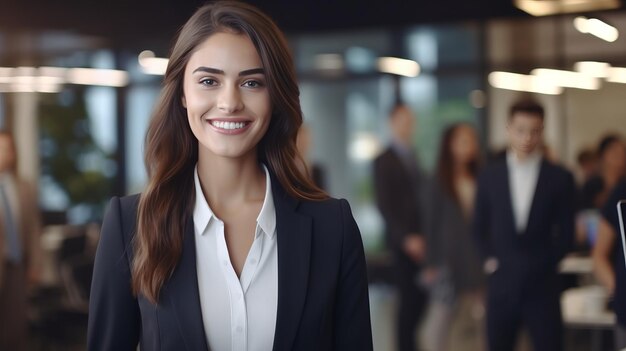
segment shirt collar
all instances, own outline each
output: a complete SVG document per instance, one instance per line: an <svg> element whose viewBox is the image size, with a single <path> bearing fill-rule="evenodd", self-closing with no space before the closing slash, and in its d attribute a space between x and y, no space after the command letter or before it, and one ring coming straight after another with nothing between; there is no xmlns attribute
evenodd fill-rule
<svg viewBox="0 0 626 351"><path fill-rule="evenodd" d="M264 163L262 166L266 176L266 189L264 201L260 212L257 218L257 229L255 235L259 235L259 229L272 239L275 233L276 225L276 215L272 192L270 174ZM193 217L196 232L200 234L204 234L207 227L212 219L218 220L208 204L203 194L199 179L196 165L194 172L195 196L195 201Z"/></svg>

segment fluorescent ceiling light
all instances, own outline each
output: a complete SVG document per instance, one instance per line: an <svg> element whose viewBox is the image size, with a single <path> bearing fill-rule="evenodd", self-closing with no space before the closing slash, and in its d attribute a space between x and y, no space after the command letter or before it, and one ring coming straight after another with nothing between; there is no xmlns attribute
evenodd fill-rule
<svg viewBox="0 0 626 351"><path fill-rule="evenodd" d="M119 87L126 86L129 80L127 71L107 69L76 68L75 68L69 68L67 74L67 81L73 84L106 86Z"/></svg>
<svg viewBox="0 0 626 351"><path fill-rule="evenodd" d="M344 61L342 55L338 54L319 54L314 57L314 67L319 70L342 70L344 67Z"/></svg>
<svg viewBox="0 0 626 351"><path fill-rule="evenodd" d="M558 86L590 90L596 90L600 88L600 83L599 79L577 72L552 69L539 68L531 71L531 75L547 80Z"/></svg>
<svg viewBox="0 0 626 351"><path fill-rule="evenodd" d="M164 75L167 69L169 61L167 58L160 58L155 56L154 52L147 50L143 50L138 56L138 61L140 66L143 73L153 75Z"/></svg>
<svg viewBox="0 0 626 351"><path fill-rule="evenodd" d="M496 88L510 90L527 92L551 95L558 95L563 92L563 88L554 84L548 80L541 77L507 72L496 71L489 74L488 80L491 85Z"/></svg>
<svg viewBox="0 0 626 351"><path fill-rule="evenodd" d="M75 84L105 86L116 87L126 86L129 80L127 71L104 69L80 68L46 67L0 67L0 91L5 92L44 92L49 93L61 91L63 84Z"/></svg>
<svg viewBox="0 0 626 351"><path fill-rule="evenodd" d="M420 67L418 63L412 60L404 59L393 57L380 57L378 60L378 67L379 71L408 77L415 77L419 75L420 71Z"/></svg>
<svg viewBox="0 0 626 351"><path fill-rule="evenodd" d="M617 83L621 83L626 84L626 67L610 67L608 71L607 80L607 81Z"/></svg>
<svg viewBox="0 0 626 351"><path fill-rule="evenodd" d="M612 9L618 8L620 5L620 0L514 0L515 5L522 10L534 16L542 16L566 13L585 12Z"/></svg>
<svg viewBox="0 0 626 351"><path fill-rule="evenodd" d="M582 61L574 63L574 70L580 73L591 77L600 78L606 78L608 74L611 65L605 62L587 61Z"/></svg>
<svg viewBox="0 0 626 351"><path fill-rule="evenodd" d="M612 42L616 41L619 37L619 31L614 27L596 18L587 18L583 16L577 16L573 22L575 27L579 32L587 34L588 33L608 42Z"/></svg>

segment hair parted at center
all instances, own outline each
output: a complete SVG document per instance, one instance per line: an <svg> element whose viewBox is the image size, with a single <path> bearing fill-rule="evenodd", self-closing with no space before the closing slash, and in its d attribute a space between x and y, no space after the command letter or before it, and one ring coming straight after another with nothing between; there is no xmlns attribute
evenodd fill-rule
<svg viewBox="0 0 626 351"><path fill-rule="evenodd" d="M328 198L327 194L314 185L308 176L297 167L296 162L303 162L296 148L296 137L303 120L292 56L283 33L269 17L253 6L237 1L218 1L201 6L181 29L171 52L160 96L155 107L148 129L145 142L145 161L149 182L140 197L137 219L137 230L134 241L134 256L132 268L132 284L135 294L141 294L154 304L158 302L160 289L173 272L181 256L185 228L192 215L195 199L193 171L198 159L198 142L191 130L182 101L184 73L188 62L195 49L214 33L225 32L245 35L249 37L257 50L264 69L272 107L272 115L268 129L257 146L258 157L289 195L299 199L316 201Z"/></svg>

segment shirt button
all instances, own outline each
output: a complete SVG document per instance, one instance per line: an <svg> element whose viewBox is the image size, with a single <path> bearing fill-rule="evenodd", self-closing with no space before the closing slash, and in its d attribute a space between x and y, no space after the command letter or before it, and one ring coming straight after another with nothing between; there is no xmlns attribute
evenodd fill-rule
<svg viewBox="0 0 626 351"><path fill-rule="evenodd" d="M237 333L238 332L239 333L243 332L243 327L239 326L236 328Z"/></svg>
<svg viewBox="0 0 626 351"><path fill-rule="evenodd" d="M223 260L222 263L225 267L226 266L228 265L228 261L227 260Z"/></svg>
<svg viewBox="0 0 626 351"><path fill-rule="evenodd" d="M256 259L252 259L251 258L250 263L254 265L255 263L256 265L257 261Z"/></svg>

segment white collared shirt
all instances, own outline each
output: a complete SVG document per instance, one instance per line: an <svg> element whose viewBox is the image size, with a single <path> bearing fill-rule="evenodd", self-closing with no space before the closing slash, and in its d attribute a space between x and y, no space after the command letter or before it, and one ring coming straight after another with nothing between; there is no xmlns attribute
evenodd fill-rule
<svg viewBox="0 0 626 351"><path fill-rule="evenodd" d="M508 174L513 213L517 231L521 234L526 230L538 179L542 157L540 153L534 153L524 160L519 160L512 150L508 150L507 155Z"/></svg>
<svg viewBox="0 0 626 351"><path fill-rule="evenodd" d="M276 321L278 297L278 262L276 230L276 216L272 193L270 176L267 168L263 166L266 176L266 187L265 198L257 220L254 240L247 257L239 279L231 263L225 238L224 222L215 216L204 197L199 181L197 167L194 173L196 200L194 210L194 225L196 244L196 258L199 293L204 326L207 342L212 351L262 351L271 350L273 345Z"/></svg>

